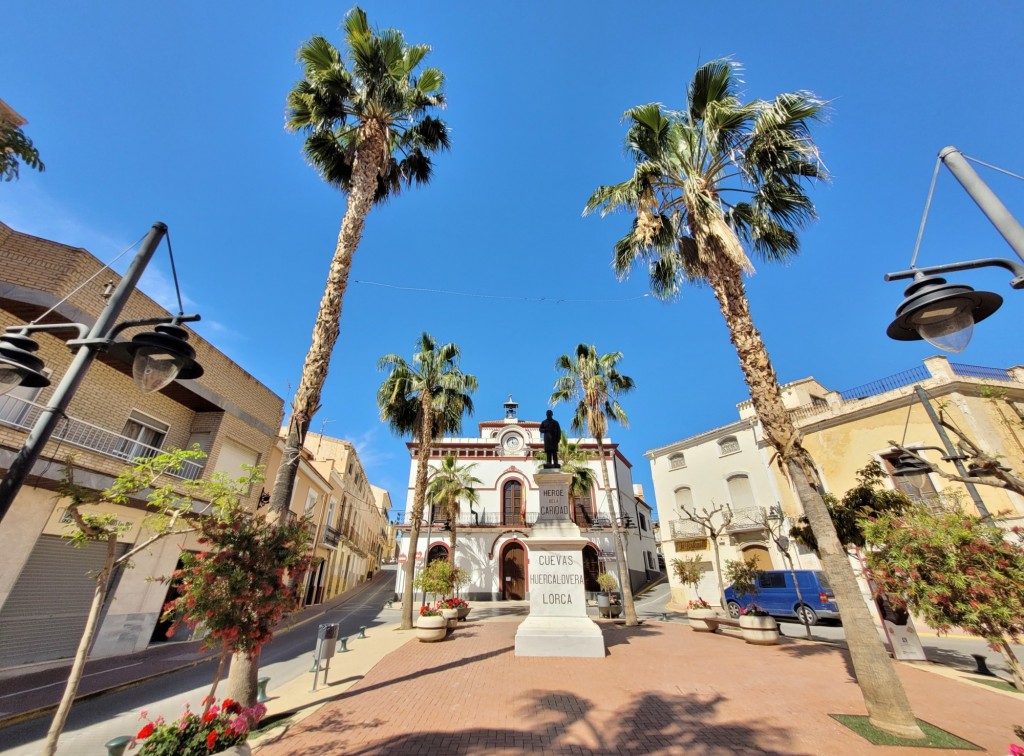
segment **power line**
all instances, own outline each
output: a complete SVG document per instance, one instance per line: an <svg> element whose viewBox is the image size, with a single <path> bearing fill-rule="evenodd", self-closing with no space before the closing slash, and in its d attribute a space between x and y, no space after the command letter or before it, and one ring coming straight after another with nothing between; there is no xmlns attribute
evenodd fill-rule
<svg viewBox="0 0 1024 756"><path fill-rule="evenodd" d="M419 287L409 287L373 281L353 280L353 283L405 291L470 297L474 298L525 301L541 302L558 304L565 303L611 303L635 301L652 297L649 292L634 297L622 298L573 299L558 297L518 296L465 292Z"/></svg>

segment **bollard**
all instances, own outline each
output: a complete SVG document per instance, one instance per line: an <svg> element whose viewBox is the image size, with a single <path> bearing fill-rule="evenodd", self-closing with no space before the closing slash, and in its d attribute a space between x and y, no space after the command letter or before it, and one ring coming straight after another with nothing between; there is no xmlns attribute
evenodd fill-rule
<svg viewBox="0 0 1024 756"><path fill-rule="evenodd" d="M270 680L270 677L260 677L257 681L258 688L257 699L256 699L258 703L266 703L269 699L266 690Z"/></svg>
<svg viewBox="0 0 1024 756"><path fill-rule="evenodd" d="M366 632L367 627L365 626L360 626L359 632L357 636L356 635L357 639L365 639L366 637L365 630Z"/></svg>
<svg viewBox="0 0 1024 756"><path fill-rule="evenodd" d="M391 609L393 604L393 599L388 599L385 605L386 610L387 609Z"/></svg>
<svg viewBox="0 0 1024 756"><path fill-rule="evenodd" d="M669 617L667 612L663 612L662 611L661 616L662 621L669 621Z"/></svg>
<svg viewBox="0 0 1024 756"><path fill-rule="evenodd" d="M338 639L338 644L336 652L341 653L350 651L347 648L347 637L342 637Z"/></svg>
<svg viewBox="0 0 1024 756"><path fill-rule="evenodd" d="M977 667L976 673L982 675L995 677L996 675L987 667L986 656L979 654L970 654L975 659Z"/></svg>
<svg viewBox="0 0 1024 756"><path fill-rule="evenodd" d="M108 741L104 744L108 752L108 756L123 756L128 745L133 739L129 736L118 736Z"/></svg>

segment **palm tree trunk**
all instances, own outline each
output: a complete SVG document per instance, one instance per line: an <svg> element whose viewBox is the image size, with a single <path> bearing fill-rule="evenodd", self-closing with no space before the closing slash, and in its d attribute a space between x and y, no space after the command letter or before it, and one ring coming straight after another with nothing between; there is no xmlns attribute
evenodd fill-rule
<svg viewBox="0 0 1024 756"><path fill-rule="evenodd" d="M750 394L752 402L766 437L778 454L779 463L796 489L797 496L818 542L821 561L843 613L844 628L857 681L862 693L871 723L880 728L906 738L924 738L894 667L877 632L861 593L851 564L839 541L820 492L811 457L801 446L800 437L785 408L777 378L766 348L752 320L740 270L737 264L717 256L709 268L708 279L725 318Z"/></svg>
<svg viewBox="0 0 1024 756"><path fill-rule="evenodd" d="M455 565L455 551L457 535L457 520L459 512L455 506L448 507L449 528L450 532L449 537L449 542L450 546L448 558L449 564L454 567Z"/></svg>
<svg viewBox="0 0 1024 756"><path fill-rule="evenodd" d="M617 561L620 586L623 593L623 603L625 618L625 625L635 627L638 623L626 559L625 543L617 521L618 516L610 484L602 439L599 434L597 442L603 482L608 499L611 525L619 557Z"/></svg>
<svg viewBox="0 0 1024 756"><path fill-rule="evenodd" d="M93 641L113 570L116 553L117 533L110 533L107 537L107 547L104 566L94 579L94 593L84 629L76 652L63 695L46 736L43 749L43 756L52 756L56 751L59 738L64 728L82 678L89 650Z"/></svg>
<svg viewBox="0 0 1024 756"><path fill-rule="evenodd" d="M379 175L384 165L387 152L387 132L381 125L371 121L363 126L362 141L354 158L351 190L348 194L346 208L312 334L311 344L306 356L299 385L291 404L292 410L281 461L271 494L270 511L276 514L280 523L286 522L301 450L313 416L319 408L322 389L328 373L331 356L340 331L339 322L353 256L359 244L366 217L372 206ZM233 656L229 676L231 696L248 707L256 703L259 656L258 651L253 657L238 652Z"/></svg>
<svg viewBox="0 0 1024 756"><path fill-rule="evenodd" d="M404 583L403 588L401 629L411 629L413 625L413 581L416 563L415 555L420 531L420 523L423 514L428 476L428 466L433 440L433 398L428 386L424 386L419 399L422 408L421 425L419 429L417 475L410 526L410 555L403 567ZM429 542L424 555L424 564L429 557Z"/></svg>

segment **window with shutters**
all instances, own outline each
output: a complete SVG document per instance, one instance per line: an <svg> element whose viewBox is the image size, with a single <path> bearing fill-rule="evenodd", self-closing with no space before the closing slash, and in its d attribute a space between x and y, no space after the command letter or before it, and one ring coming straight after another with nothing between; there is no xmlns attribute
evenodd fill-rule
<svg viewBox="0 0 1024 756"><path fill-rule="evenodd" d="M737 438L734 436L728 436L728 437L721 439L718 443L720 450L720 456L736 453L740 451L740 447Z"/></svg>
<svg viewBox="0 0 1024 756"><path fill-rule="evenodd" d="M121 434L122 438L117 443L114 453L129 460L141 457L147 458L157 456L169 430L169 425L136 410L132 410L125 424Z"/></svg>
<svg viewBox="0 0 1024 756"><path fill-rule="evenodd" d="M671 470L682 468L686 466L685 457L683 453L674 453L668 457Z"/></svg>
<svg viewBox="0 0 1024 756"><path fill-rule="evenodd" d="M523 525L522 508L522 486L520 482L516 481L510 481L505 483L502 490L503 510L503 525Z"/></svg>

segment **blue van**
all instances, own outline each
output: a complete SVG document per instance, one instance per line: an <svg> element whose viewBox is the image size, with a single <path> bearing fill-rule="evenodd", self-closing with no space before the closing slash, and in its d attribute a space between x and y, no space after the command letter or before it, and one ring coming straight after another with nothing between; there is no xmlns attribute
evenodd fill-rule
<svg viewBox="0 0 1024 756"><path fill-rule="evenodd" d="M754 602L773 616L784 617L794 617L813 626L821 619L840 619L839 609L832 589L823 571L796 570L795 573L803 603L799 599L793 581L793 573L787 570L770 570L761 572L758 578L759 590L756 596L738 596L730 586L724 589L729 615L734 618L740 616L740 610Z"/></svg>

